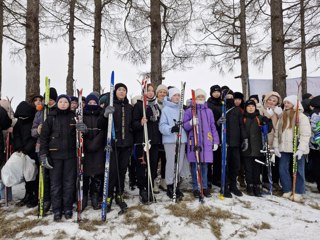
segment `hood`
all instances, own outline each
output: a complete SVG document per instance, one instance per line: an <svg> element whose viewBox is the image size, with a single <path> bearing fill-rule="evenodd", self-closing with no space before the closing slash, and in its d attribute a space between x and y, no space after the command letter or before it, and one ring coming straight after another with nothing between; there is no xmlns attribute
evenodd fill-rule
<svg viewBox="0 0 320 240"><path fill-rule="evenodd" d="M274 96L278 97L279 101L278 105L281 105L282 103L282 99L280 95L278 95L280 94L274 91L272 91L267 93L266 92L264 99L263 98L263 103L264 105L266 101L269 97Z"/></svg>
<svg viewBox="0 0 320 240"><path fill-rule="evenodd" d="M36 108L32 106L32 105L25 101L23 101L17 106L16 111L14 115L17 118L25 118L34 117L36 112Z"/></svg>
<svg viewBox="0 0 320 240"><path fill-rule="evenodd" d="M163 103L164 108L165 106L173 108L179 108L179 104L176 104L168 100L170 98L166 97L165 96Z"/></svg>

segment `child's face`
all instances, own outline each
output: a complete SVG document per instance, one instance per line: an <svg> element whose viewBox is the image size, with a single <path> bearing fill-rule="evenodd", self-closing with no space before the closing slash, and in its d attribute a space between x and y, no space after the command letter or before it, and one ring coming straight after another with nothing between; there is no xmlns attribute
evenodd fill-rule
<svg viewBox="0 0 320 240"><path fill-rule="evenodd" d="M162 101L163 100L166 95L167 97L167 91L163 89L159 91L158 90L158 95L157 96L160 101Z"/></svg>
<svg viewBox="0 0 320 240"><path fill-rule="evenodd" d="M72 111L76 110L78 107L78 102L77 101L73 101L72 100L71 105L70 107Z"/></svg>
<svg viewBox="0 0 320 240"><path fill-rule="evenodd" d="M215 91L212 93L212 97L215 98L220 98L221 94L220 91Z"/></svg>
<svg viewBox="0 0 320 240"><path fill-rule="evenodd" d="M288 101L284 101L284 108L285 110L289 110L293 108L295 106L293 104Z"/></svg>
<svg viewBox="0 0 320 240"><path fill-rule="evenodd" d="M201 101L205 101L205 96L203 95L198 95L196 98L196 100Z"/></svg>
<svg viewBox="0 0 320 240"><path fill-rule="evenodd" d="M123 87L119 87L116 92L116 97L120 100L121 100L125 99L127 92L125 88Z"/></svg>
<svg viewBox="0 0 320 240"><path fill-rule="evenodd" d="M96 101L94 100L90 100L88 103L88 105L97 105Z"/></svg>
<svg viewBox="0 0 320 240"><path fill-rule="evenodd" d="M43 104L42 103L42 102L41 98L35 98L33 102L35 106Z"/></svg>
<svg viewBox="0 0 320 240"><path fill-rule="evenodd" d="M254 113L256 109L254 105L249 105L246 107L246 111L249 113Z"/></svg>
<svg viewBox="0 0 320 240"><path fill-rule="evenodd" d="M231 94L227 94L226 97L226 99L233 99L233 95Z"/></svg>
<svg viewBox="0 0 320 240"><path fill-rule="evenodd" d="M270 96L266 101L266 103L267 107L272 108L276 107L278 104L278 98L275 96Z"/></svg>
<svg viewBox="0 0 320 240"><path fill-rule="evenodd" d="M49 105L48 103L49 107L50 107L54 106L56 103L56 101L52 99L50 99L49 101Z"/></svg>
<svg viewBox="0 0 320 240"><path fill-rule="evenodd" d="M151 86L149 86L147 90L147 94L146 92L147 98L152 99L155 95L154 88Z"/></svg>
<svg viewBox="0 0 320 240"><path fill-rule="evenodd" d="M177 104L178 102L179 104L180 98L180 94L176 94L172 96L171 99L172 102Z"/></svg>
<svg viewBox="0 0 320 240"><path fill-rule="evenodd" d="M58 108L61 110L65 110L69 108L69 103L67 99L63 97L59 99L58 104Z"/></svg>
<svg viewBox="0 0 320 240"><path fill-rule="evenodd" d="M237 107L241 105L242 101L242 100L237 98L233 100L235 101L234 102L235 106L237 106Z"/></svg>

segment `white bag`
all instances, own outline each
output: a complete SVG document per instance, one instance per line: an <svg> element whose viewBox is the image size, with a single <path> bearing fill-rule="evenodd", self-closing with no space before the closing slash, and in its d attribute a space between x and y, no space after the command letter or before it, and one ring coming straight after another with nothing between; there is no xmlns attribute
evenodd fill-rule
<svg viewBox="0 0 320 240"><path fill-rule="evenodd" d="M23 153L19 152L14 152L3 167L1 171L1 178L3 182L3 184L7 187L11 187L20 183L24 181L24 174L25 156Z"/></svg>
<svg viewBox="0 0 320 240"><path fill-rule="evenodd" d="M23 171L24 178L26 182L33 181L35 180L38 173L38 169L35 163L35 160L31 159L28 155L25 155L25 159L24 172Z"/></svg>

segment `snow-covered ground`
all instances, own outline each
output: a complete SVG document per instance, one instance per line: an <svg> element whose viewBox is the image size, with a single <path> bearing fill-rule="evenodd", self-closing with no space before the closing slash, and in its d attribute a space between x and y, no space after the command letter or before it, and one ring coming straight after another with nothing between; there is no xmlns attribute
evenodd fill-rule
<svg viewBox="0 0 320 240"><path fill-rule="evenodd" d="M199 240L216 239L320 239L320 193L313 192L316 188L314 184L307 184L307 193L303 204L293 202L277 196L266 196L259 198L248 196L238 197L222 200L218 198L218 188L214 188L213 197L205 199L205 203L201 204L191 196L190 192L185 193L184 201L177 204L172 203L163 192L156 195L157 203L149 205L143 205L139 203L138 190L126 190L126 200L129 206L127 213L118 216L119 207L114 204L111 211L107 216L107 222L101 223L101 210L93 210L90 205L82 214L83 220L81 224L76 223L76 211L72 220L63 220L58 223L53 222L52 213L42 219L37 218L37 208L31 209L24 207L19 208L13 204L23 197L24 191L24 185L19 185L13 188L14 202L8 207L2 206L0 210L0 239L107 239L132 239L136 240L153 239L195 239Z"/></svg>

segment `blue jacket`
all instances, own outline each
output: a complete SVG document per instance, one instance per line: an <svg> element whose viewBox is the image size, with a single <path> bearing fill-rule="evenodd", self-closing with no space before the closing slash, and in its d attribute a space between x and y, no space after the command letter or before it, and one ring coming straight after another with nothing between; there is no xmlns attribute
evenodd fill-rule
<svg viewBox="0 0 320 240"><path fill-rule="evenodd" d="M159 129L162 134L162 140L163 144L168 143L176 143L177 134L175 133L171 133L171 128L175 125L175 121L173 120L179 121L179 104L176 104L171 102L166 99L164 99L162 112L160 118ZM182 127L182 132L181 143L186 143L187 141L187 137L186 133ZM183 115L181 120L182 121L183 119Z"/></svg>

